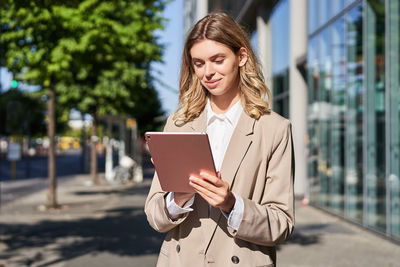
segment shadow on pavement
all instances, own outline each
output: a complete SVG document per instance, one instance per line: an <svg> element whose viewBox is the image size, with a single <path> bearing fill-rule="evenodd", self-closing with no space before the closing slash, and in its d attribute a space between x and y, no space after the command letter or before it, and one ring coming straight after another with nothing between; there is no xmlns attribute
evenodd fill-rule
<svg viewBox="0 0 400 267"><path fill-rule="evenodd" d="M74 194L78 196L93 195L131 195L133 194L138 195L142 195L147 196L147 195L149 191L149 187L137 186L139 187L122 188L124 189L118 188L111 190L92 191L90 190L82 190L74 192Z"/></svg>
<svg viewBox="0 0 400 267"><path fill-rule="evenodd" d="M158 254L163 239L163 235L155 232L148 224L142 208L120 208L108 210L106 217L100 219L96 218L57 222L51 221L43 221L36 225L20 224L8 225L0 224L0 228L7 228L6 238L3 241L8 247L7 251L4 251L6 255L22 248L39 247L44 247L55 243L59 244L54 249L60 256L58 259L40 266L49 266L61 261L66 261L80 256L86 254L103 252L107 252L121 256L143 255L150 254ZM26 262L21 263L29 266L34 259L26 259ZM0 259L7 259L7 256L1 256Z"/></svg>
<svg viewBox="0 0 400 267"><path fill-rule="evenodd" d="M297 224L292 234L289 238L284 244L297 244L302 246L306 246L315 244L320 242L320 236L325 233L334 234L342 234L351 235L355 233L349 229L342 226L338 224L333 224L329 223L327 224ZM276 247L279 251L280 246Z"/></svg>
<svg viewBox="0 0 400 267"><path fill-rule="evenodd" d="M98 189L76 191L75 195L105 194L104 202L93 209L93 213L101 215L85 218L62 216L59 221L43 220L34 225L26 223L0 224L1 233L3 237L2 243L6 245L7 249L2 251L1 260L8 260L18 255L19 251L41 248L43 252L38 252L30 257L18 258L20 266L29 266L33 264L37 266L51 266L57 263L69 261L84 255L94 255L105 252L121 256L128 256L158 254L164 235L156 232L149 226L142 205L134 204L129 196L142 197L148 193L149 186L140 185L125 188L95 191ZM111 194L122 196L122 200L108 209L104 208L107 200ZM86 215L80 208L85 203L79 202L71 205L68 214ZM46 254L50 252L57 257L50 258Z"/></svg>
<svg viewBox="0 0 400 267"><path fill-rule="evenodd" d="M305 234L295 228L294 232L292 234L289 238L285 243L286 244L296 244L304 246L315 244L319 242L320 240L320 238L318 234Z"/></svg>
<svg viewBox="0 0 400 267"><path fill-rule="evenodd" d="M59 245L53 250L58 251L60 258L41 266L49 266L57 262L69 260L90 253L107 252L123 256L154 254L158 254L161 243L163 239L162 235L155 232L149 227L142 209L137 208L110 210L106 218L98 219L85 219L68 222L64 221L58 222L44 221L36 225L19 224L10 226L8 225L7 237L4 241L8 247L8 253L22 248L37 247L42 247L52 244L57 240ZM29 261L21 264L29 265ZM61 243L60 239L66 239ZM5 225L0 225L0 227L5 227Z"/></svg>

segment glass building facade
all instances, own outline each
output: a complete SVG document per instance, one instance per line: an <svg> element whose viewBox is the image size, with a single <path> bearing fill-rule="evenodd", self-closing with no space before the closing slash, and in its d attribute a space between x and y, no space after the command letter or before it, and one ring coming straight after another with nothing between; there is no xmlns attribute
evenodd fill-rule
<svg viewBox="0 0 400 267"><path fill-rule="evenodd" d="M272 59L272 79L273 109L284 117L289 118L289 63L290 27L289 4L290 4L289 0L281 0L274 8L271 15L271 35L275 37L271 39Z"/></svg>
<svg viewBox="0 0 400 267"><path fill-rule="evenodd" d="M380 0L308 0L308 37L307 60L308 110L307 118L308 132L308 153L307 164L310 200L314 204L352 221L400 241L400 80L400 45L399 41L400 31L400 1Z"/></svg>

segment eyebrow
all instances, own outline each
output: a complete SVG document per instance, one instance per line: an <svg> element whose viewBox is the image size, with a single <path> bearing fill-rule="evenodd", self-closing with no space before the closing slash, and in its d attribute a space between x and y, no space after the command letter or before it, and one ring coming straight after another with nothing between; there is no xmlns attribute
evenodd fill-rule
<svg viewBox="0 0 400 267"><path fill-rule="evenodd" d="M210 57L211 60L214 60L219 57L223 57L227 56L223 53L218 53ZM192 61L203 61L202 59L196 58L192 58Z"/></svg>

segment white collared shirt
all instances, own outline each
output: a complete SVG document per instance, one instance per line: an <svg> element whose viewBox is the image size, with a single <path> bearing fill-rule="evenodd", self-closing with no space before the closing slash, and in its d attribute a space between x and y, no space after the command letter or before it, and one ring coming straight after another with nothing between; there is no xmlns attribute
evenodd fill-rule
<svg viewBox="0 0 400 267"><path fill-rule="evenodd" d="M236 103L225 113L221 114L217 114L213 111L209 99L206 106L207 116L207 127L206 131L208 135L216 170L218 172L220 171L226 151L235 128L243 111L240 100ZM221 211L227 219L228 226L236 230L237 230L243 217L244 205L243 199L238 195L234 193L236 199L235 204L232 210L229 214ZM183 207L177 205L174 200L174 193L170 192L166 198L166 206L170 216L172 219L176 219L180 217L180 215L194 210L191 207L194 201L194 197L189 200Z"/></svg>
<svg viewBox="0 0 400 267"><path fill-rule="evenodd" d="M207 126L206 131L208 135L212 152L213 157L215 166L217 172L220 171L224 157L232 135L238 121L243 110L240 101L235 104L225 113L221 114L217 114L212 110L211 105L209 100L206 105L207 113Z"/></svg>

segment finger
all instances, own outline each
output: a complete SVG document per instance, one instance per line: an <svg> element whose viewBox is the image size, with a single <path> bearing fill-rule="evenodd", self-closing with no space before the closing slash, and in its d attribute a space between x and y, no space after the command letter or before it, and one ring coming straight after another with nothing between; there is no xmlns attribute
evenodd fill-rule
<svg viewBox="0 0 400 267"><path fill-rule="evenodd" d="M220 188L223 186L218 186L214 184L213 184L207 180L205 180L205 179L192 176L190 176L188 180L195 184L205 189L214 193L215 194L220 194Z"/></svg>
<svg viewBox="0 0 400 267"><path fill-rule="evenodd" d="M207 182L203 181L202 180L202 179L197 178L197 180L192 178L190 182L192 186L196 191L196 192L201 193L205 195L209 198L214 202L209 204L217 203L214 205L218 205L223 203L226 199L229 193L229 191L226 186L222 187L217 187L213 186ZM194 180L199 181L198 185ZM202 186L203 183L206 186Z"/></svg>
<svg viewBox="0 0 400 267"><path fill-rule="evenodd" d="M209 197L210 198L215 198L219 195L215 191L207 187L210 185L210 184L201 180L202 179L197 179L201 182L199 183L203 183L203 185L201 184L199 184L191 180L189 183L196 191L197 192L205 195ZM204 185L206 186L203 186ZM214 188L215 190L215 187Z"/></svg>
<svg viewBox="0 0 400 267"><path fill-rule="evenodd" d="M200 172L200 176L208 181L213 184L217 186L221 186L222 185L221 180L221 179L214 175L210 174L206 172Z"/></svg>
<svg viewBox="0 0 400 267"><path fill-rule="evenodd" d="M191 185L198 194L208 203L213 206L217 206L219 202L220 204L222 199L223 198L217 197L219 196L213 193L214 192L209 191L202 187L198 185L191 182L190 183Z"/></svg>

